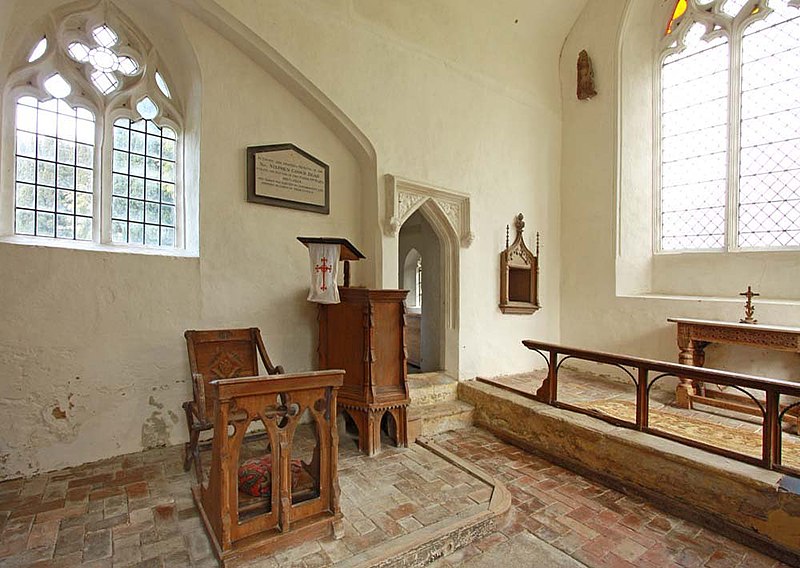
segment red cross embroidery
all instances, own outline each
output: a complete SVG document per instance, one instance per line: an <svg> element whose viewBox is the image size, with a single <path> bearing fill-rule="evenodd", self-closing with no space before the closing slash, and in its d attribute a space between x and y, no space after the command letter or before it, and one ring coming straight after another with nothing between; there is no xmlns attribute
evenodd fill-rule
<svg viewBox="0 0 800 568"><path fill-rule="evenodd" d="M320 265L315 266L315 271L322 271L322 282L321 289L323 292L327 290L326 279L326 273L332 271L332 267L327 264L328 260L326 257L322 257Z"/></svg>

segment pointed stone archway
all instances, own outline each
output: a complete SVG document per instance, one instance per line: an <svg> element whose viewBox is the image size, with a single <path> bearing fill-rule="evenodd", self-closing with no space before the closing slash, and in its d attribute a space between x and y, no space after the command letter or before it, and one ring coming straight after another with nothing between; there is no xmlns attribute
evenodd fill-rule
<svg viewBox="0 0 800 568"><path fill-rule="evenodd" d="M384 224L384 232L388 239L384 239L384 256L398 258L399 230L412 214L418 211L430 225L439 241L440 258L441 292L440 321L445 324L441 326L440 349L441 370L455 378L459 378L459 337L460 249L469 247L475 238L471 228L469 195L386 174L386 216Z"/></svg>

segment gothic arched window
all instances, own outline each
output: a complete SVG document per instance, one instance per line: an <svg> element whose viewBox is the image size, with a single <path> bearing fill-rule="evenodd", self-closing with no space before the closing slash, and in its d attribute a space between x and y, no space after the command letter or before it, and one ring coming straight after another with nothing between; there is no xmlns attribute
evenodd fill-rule
<svg viewBox="0 0 800 568"><path fill-rule="evenodd" d="M183 248L182 127L180 105L169 88L168 74L148 40L118 9L106 4L92 10L55 17L43 25L44 35L32 43L7 83L4 122L12 126L14 145L4 157L12 177L3 184L0 208L14 213L0 215L0 233L127 246Z"/></svg>
<svg viewBox="0 0 800 568"><path fill-rule="evenodd" d="M656 161L659 183L657 238L659 251L769 249L800 247L800 3L793 0L679 0L665 31L660 58L660 85L656 102L659 157Z"/></svg>

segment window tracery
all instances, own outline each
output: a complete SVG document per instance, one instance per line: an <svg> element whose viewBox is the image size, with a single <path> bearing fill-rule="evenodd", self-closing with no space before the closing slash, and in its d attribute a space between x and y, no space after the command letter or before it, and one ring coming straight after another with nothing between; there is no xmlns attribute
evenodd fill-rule
<svg viewBox="0 0 800 568"><path fill-rule="evenodd" d="M14 154L3 158L12 160L13 179L0 190L0 206L12 208L11 223L0 221L0 233L125 245L178 248L183 247L182 220L184 210L181 169L181 115L158 56L146 37L112 4L99 4L95 9L50 19L43 36L28 48L20 67L9 77L7 95L13 107L6 107L3 118L13 124Z"/></svg>
<svg viewBox="0 0 800 568"><path fill-rule="evenodd" d="M132 76L138 73L140 68L136 60L129 56L124 55L120 56L112 49L119 41L117 34L106 23L92 30L92 37L97 44L96 46L88 46L78 41L71 42L67 48L67 53L76 61L83 63L89 63L93 68L90 77L92 83L102 94L106 95L112 92L119 86L120 82L114 73L118 72L127 76Z"/></svg>

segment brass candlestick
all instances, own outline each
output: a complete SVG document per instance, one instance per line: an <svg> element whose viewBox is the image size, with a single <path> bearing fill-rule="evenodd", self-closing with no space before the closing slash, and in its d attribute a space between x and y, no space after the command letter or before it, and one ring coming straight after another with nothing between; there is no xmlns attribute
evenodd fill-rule
<svg viewBox="0 0 800 568"><path fill-rule="evenodd" d="M757 319L753 318L754 312L754 307L752 303L752 298L756 296L760 296L760 294L753 292L750 285L748 285L747 291L739 294L746 297L745 310L745 319L739 319L740 323L753 324L757 324Z"/></svg>

